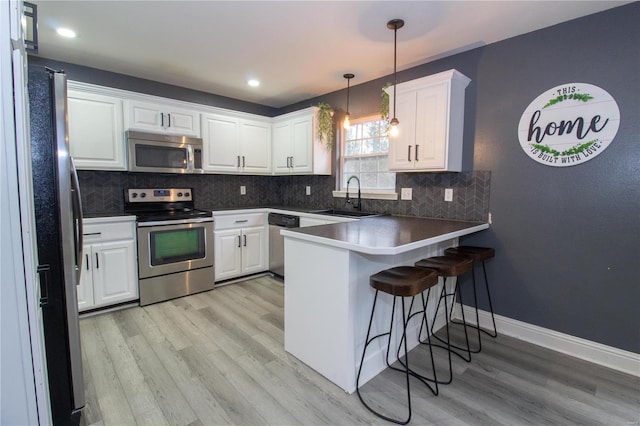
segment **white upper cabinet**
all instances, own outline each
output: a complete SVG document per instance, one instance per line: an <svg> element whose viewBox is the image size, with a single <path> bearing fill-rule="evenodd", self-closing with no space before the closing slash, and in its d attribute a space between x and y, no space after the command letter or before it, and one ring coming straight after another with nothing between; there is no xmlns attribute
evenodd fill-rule
<svg viewBox="0 0 640 426"><path fill-rule="evenodd" d="M276 117L273 124L273 170L275 174L331 174L331 151L317 138L316 123L317 108L313 107Z"/></svg>
<svg viewBox="0 0 640 426"><path fill-rule="evenodd" d="M174 134L200 137L200 127L199 112L174 105L169 100L165 103L157 103L145 102L134 100L130 100L125 102L126 108L125 126L127 130L135 130Z"/></svg>
<svg viewBox="0 0 640 426"><path fill-rule="evenodd" d="M271 165L271 125L268 118L264 120L250 119L229 114L202 114L203 166L205 171L223 173L270 174L272 170Z"/></svg>
<svg viewBox="0 0 640 426"><path fill-rule="evenodd" d="M396 85L396 116L400 122L398 135L390 138L389 169L399 171L462 171L462 160L465 88L471 80L456 70L451 70ZM390 114L393 114L393 86L386 89L390 96Z"/></svg>
<svg viewBox="0 0 640 426"><path fill-rule="evenodd" d="M105 170L126 170L125 149L123 121L123 103L120 98L104 94L98 87L72 82L68 82L68 105L69 139L70 152L78 169Z"/></svg>

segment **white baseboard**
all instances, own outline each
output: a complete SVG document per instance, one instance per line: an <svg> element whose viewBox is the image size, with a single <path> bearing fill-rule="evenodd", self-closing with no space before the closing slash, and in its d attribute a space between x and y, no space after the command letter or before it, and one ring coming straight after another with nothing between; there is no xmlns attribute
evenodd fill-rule
<svg viewBox="0 0 640 426"><path fill-rule="evenodd" d="M612 347L523 322L495 314L496 326L498 333L528 342L562 353L632 375L640 377L640 354ZM491 314L479 309L479 321L482 327L488 330L492 330ZM465 318L470 323L476 324L475 308L465 305ZM454 311L454 318L461 319L460 303L456 303Z"/></svg>

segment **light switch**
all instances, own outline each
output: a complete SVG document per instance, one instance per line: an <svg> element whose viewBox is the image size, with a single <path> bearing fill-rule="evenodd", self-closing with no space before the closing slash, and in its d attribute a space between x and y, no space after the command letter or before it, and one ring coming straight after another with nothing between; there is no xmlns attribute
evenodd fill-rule
<svg viewBox="0 0 640 426"><path fill-rule="evenodd" d="M244 186L240 186L240 194L242 195L246 195L246 186L242 185Z"/></svg>
<svg viewBox="0 0 640 426"><path fill-rule="evenodd" d="M401 188L401 200L412 200L412 188Z"/></svg>

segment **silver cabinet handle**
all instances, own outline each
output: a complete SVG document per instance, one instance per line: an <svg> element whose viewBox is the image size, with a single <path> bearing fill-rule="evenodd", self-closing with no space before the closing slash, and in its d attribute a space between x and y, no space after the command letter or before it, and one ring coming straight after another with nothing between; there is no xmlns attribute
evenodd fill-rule
<svg viewBox="0 0 640 426"><path fill-rule="evenodd" d="M89 258L88 254L85 254L86 262L86 270L89 271Z"/></svg>
<svg viewBox="0 0 640 426"><path fill-rule="evenodd" d="M165 127L164 124L164 113L161 112L160 115L161 113L161 127L165 128L163 127Z"/></svg>
<svg viewBox="0 0 640 426"><path fill-rule="evenodd" d="M171 117L169 113L167 114L168 118L168 126L166 127L171 127Z"/></svg>
<svg viewBox="0 0 640 426"><path fill-rule="evenodd" d="M246 167L245 160L245 156L242 156L242 167L244 168Z"/></svg>
<svg viewBox="0 0 640 426"><path fill-rule="evenodd" d="M96 269L99 269L99 258L98 253L95 253L96 265Z"/></svg>
<svg viewBox="0 0 640 426"><path fill-rule="evenodd" d="M237 156L237 167L240 168L240 156Z"/></svg>
<svg viewBox="0 0 640 426"><path fill-rule="evenodd" d="M411 145L409 145L408 148L408 160L410 163L411 159Z"/></svg>
<svg viewBox="0 0 640 426"><path fill-rule="evenodd" d="M238 247L241 247L241 237L242 236L238 235Z"/></svg>
<svg viewBox="0 0 640 426"><path fill-rule="evenodd" d="M415 146L415 160L416 162L419 161L418 154L419 145L417 143Z"/></svg>
<svg viewBox="0 0 640 426"><path fill-rule="evenodd" d="M243 238L244 242L243 244L246 248L247 244L247 239L246 235L243 235Z"/></svg>
<svg viewBox="0 0 640 426"><path fill-rule="evenodd" d="M290 165L291 163L290 167L293 168L294 168L294 158L293 156L289 157L291 158L291 162Z"/></svg>
<svg viewBox="0 0 640 426"><path fill-rule="evenodd" d="M245 223L249 221L246 219L242 220L236 220L235 223Z"/></svg>

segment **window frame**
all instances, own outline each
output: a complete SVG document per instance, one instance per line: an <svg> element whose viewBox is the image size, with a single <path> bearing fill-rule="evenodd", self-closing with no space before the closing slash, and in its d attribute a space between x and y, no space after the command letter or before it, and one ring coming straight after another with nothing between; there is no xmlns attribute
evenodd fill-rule
<svg viewBox="0 0 640 426"><path fill-rule="evenodd" d="M346 142L346 130L341 126L339 130L339 142L337 148L337 152L336 188L333 192L333 198L346 198L346 188L342 188L344 163L345 158L344 153ZM361 198L365 199L398 200L398 195L395 188L397 183L397 178L392 189L361 189ZM373 121L381 121L380 116L375 114L359 117L351 120L352 125ZM371 157L379 157L379 154L372 154ZM360 157L363 158L367 157L367 154Z"/></svg>

